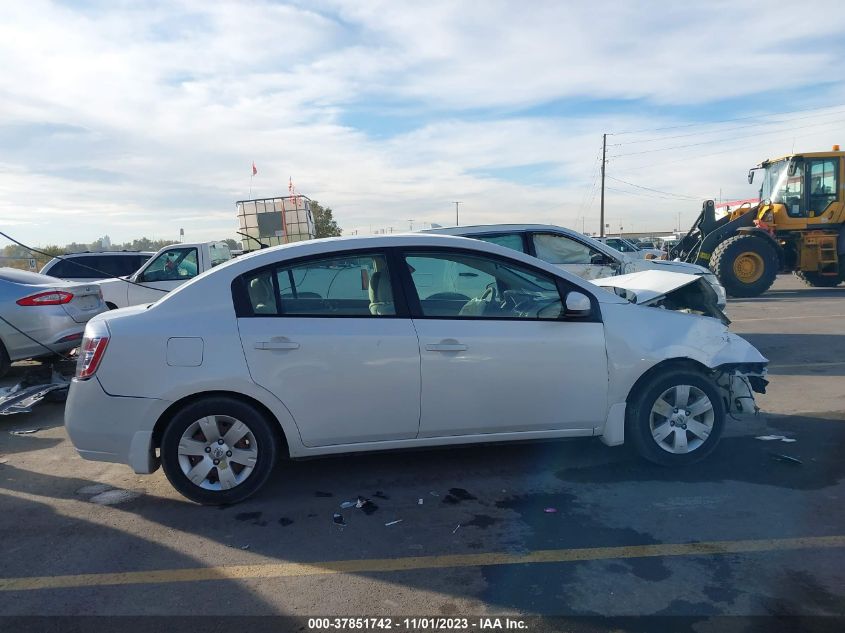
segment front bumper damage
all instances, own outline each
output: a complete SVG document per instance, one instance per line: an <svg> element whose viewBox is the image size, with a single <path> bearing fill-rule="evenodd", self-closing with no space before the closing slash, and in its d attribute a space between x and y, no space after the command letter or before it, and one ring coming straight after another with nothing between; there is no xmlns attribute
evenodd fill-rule
<svg viewBox="0 0 845 633"><path fill-rule="evenodd" d="M733 363L717 367L714 371L714 377L717 385L721 390L727 411L732 414L742 414L759 413L759 408L755 403L754 393L765 394L768 383L766 363L747 363L737 364Z"/></svg>

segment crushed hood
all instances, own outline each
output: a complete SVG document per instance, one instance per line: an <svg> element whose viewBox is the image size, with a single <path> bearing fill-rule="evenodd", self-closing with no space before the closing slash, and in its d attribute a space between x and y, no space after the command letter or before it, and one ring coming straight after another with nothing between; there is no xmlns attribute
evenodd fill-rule
<svg viewBox="0 0 845 633"><path fill-rule="evenodd" d="M591 283L609 290L633 303L716 318L727 325L731 322L718 306L718 297L708 283L699 275L659 270L646 270L629 274L592 280Z"/></svg>

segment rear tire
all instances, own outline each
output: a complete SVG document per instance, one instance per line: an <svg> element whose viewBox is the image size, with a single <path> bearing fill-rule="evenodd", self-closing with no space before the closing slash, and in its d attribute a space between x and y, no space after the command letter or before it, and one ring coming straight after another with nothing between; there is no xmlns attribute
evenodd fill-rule
<svg viewBox="0 0 845 633"><path fill-rule="evenodd" d="M724 287L728 295L734 297L754 297L763 293L771 287L779 269L779 258L774 246L764 238L749 234L740 234L729 238L722 242L715 248L710 261L710 267Z"/></svg>
<svg viewBox="0 0 845 633"><path fill-rule="evenodd" d="M179 411L165 428L161 441L161 460L165 474L175 489L190 500L207 505L233 504L242 501L255 493L266 483L278 458L280 441L272 425L263 412L252 405L232 397L214 396L195 401Z"/></svg>
<svg viewBox="0 0 845 633"><path fill-rule="evenodd" d="M837 287L843 280L843 276L822 275L816 272L794 271L793 274L807 285L812 287L827 288Z"/></svg>
<svg viewBox="0 0 845 633"><path fill-rule="evenodd" d="M682 466L694 463L708 456L715 448L722 434L726 416L724 403L719 390L711 378L698 371L687 369L668 369L656 374L640 387L628 406L626 420L626 437L640 456L649 461L663 466Z"/></svg>

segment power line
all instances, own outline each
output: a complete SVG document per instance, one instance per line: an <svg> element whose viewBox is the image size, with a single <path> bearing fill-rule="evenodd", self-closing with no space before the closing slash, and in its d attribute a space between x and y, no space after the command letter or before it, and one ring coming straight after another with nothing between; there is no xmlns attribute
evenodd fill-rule
<svg viewBox="0 0 845 633"><path fill-rule="evenodd" d="M813 123L801 126L794 127L787 130L773 130L765 132L760 132L752 134L738 135L728 139L718 139L663 148L657 148L633 152L618 154L611 158L615 160L620 158L651 153L702 146L717 143L721 143L732 140L744 138L752 138L775 134L788 134L795 130L834 124L838 123L845 122L845 118L818 123Z"/></svg>
<svg viewBox="0 0 845 633"><path fill-rule="evenodd" d="M656 189L629 182L613 176L607 176L609 179L640 189L660 194L663 194L684 199L695 200L702 199L698 196L692 196L685 194L680 194Z"/></svg>
<svg viewBox="0 0 845 633"><path fill-rule="evenodd" d="M648 198L668 200L676 202L687 202L693 199L671 197L647 192L635 191L620 189L608 186L607 185L606 190L627 195L639 196Z"/></svg>
<svg viewBox="0 0 845 633"><path fill-rule="evenodd" d="M738 150L732 147L728 149L711 152L667 160L660 160L642 165L626 167L624 173L636 171L653 167L684 162L701 158L728 153L734 153ZM770 141L759 143L752 145L744 145L742 149L749 149L770 146ZM794 138L802 138L820 133L821 131L816 132L812 132L803 136L799 136ZM790 152L784 152L785 155Z"/></svg>
<svg viewBox="0 0 845 633"><path fill-rule="evenodd" d="M712 134L722 133L754 127L776 125L807 119L842 114L845 110L836 110L823 114L817 114L799 117L795 117L787 120L763 121L752 123L746 125L695 132L670 136L663 136L645 139L640 139L618 143L610 144L609 147L617 147L635 144L654 142ZM702 123L701 125L710 125Z"/></svg>
<svg viewBox="0 0 845 633"><path fill-rule="evenodd" d="M795 113L816 111L845 106L845 104L839 103L825 106L784 111L765 114L763 115L759 114L707 122L701 122L654 128L649 128L637 130L633 130L611 133L616 136L628 134L635 134L645 132L652 132L693 127L707 125L745 120L756 118L765 117L777 116Z"/></svg>

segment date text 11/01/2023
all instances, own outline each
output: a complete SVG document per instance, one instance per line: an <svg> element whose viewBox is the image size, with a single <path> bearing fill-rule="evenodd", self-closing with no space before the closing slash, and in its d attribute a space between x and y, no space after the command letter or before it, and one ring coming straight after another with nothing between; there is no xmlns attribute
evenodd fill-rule
<svg viewBox="0 0 845 633"><path fill-rule="evenodd" d="M325 618L308 618L308 630L316 631L325 630L340 630L344 631L367 630L426 631L458 630L477 630L481 631L504 630L526 630L528 626L526 621L520 618L502 617L478 617L474 618L454 617L329 617Z"/></svg>

